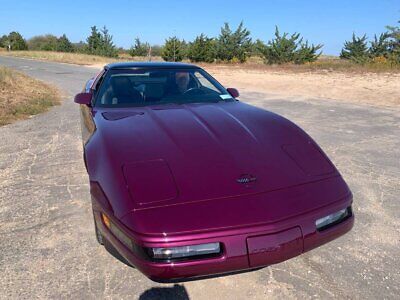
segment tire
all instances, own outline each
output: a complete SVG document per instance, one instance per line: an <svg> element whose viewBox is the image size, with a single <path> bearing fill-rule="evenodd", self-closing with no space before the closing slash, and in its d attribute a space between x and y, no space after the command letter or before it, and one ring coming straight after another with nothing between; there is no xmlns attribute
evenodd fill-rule
<svg viewBox="0 0 400 300"><path fill-rule="evenodd" d="M94 223L95 229L95 233L97 242L101 245L104 245L104 238L101 233L99 229L98 228L96 220L94 216L94 211L93 213Z"/></svg>

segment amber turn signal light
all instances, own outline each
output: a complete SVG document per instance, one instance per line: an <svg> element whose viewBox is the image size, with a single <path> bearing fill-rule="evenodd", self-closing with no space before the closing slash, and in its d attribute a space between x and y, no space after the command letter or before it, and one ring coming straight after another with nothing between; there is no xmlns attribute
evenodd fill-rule
<svg viewBox="0 0 400 300"><path fill-rule="evenodd" d="M105 225L109 230L110 228L110 220L105 214L101 213L102 220Z"/></svg>

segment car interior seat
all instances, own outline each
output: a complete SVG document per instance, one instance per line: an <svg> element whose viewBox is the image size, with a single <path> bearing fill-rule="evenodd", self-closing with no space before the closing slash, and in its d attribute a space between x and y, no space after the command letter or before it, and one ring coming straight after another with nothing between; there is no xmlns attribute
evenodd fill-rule
<svg viewBox="0 0 400 300"><path fill-rule="evenodd" d="M143 101L143 97L141 93L134 88L128 77L120 76L115 76L111 78L110 83L112 87L112 95L113 103L116 102L116 104L130 104L139 103Z"/></svg>

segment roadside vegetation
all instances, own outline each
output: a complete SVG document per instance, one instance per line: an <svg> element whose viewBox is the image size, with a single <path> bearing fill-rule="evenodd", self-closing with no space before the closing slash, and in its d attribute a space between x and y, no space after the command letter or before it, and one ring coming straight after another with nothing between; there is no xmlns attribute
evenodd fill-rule
<svg viewBox="0 0 400 300"><path fill-rule="evenodd" d="M60 103L60 95L56 89L40 81L18 72L4 67L0 67L0 126L8 124L20 119L25 119L33 115L46 111L51 107Z"/></svg>
<svg viewBox="0 0 400 300"><path fill-rule="evenodd" d="M117 48L113 41L113 37L105 26L101 30L93 25L85 42L71 43L65 34L59 37L50 34L33 37L26 41L19 32L13 32L0 38L0 54L70 63L85 64L103 64L116 61L141 60L187 61L199 63L235 64L245 67L286 69L304 71L324 70L357 71L378 72L383 71L400 72L400 26L387 26L385 31L369 40L366 35L359 37L354 34L350 40L345 42L339 58L323 56L323 43L312 44L298 33L282 32L276 27L274 36L266 41L252 39L250 32L241 21L237 28L232 28L227 22L221 27L219 35L215 37L210 37L202 33L192 41L185 41L176 36L166 38L164 45L152 45L136 37L130 49Z"/></svg>
<svg viewBox="0 0 400 300"><path fill-rule="evenodd" d="M348 60L357 64L365 65L366 64L376 64L385 65L389 67L400 67L400 26L387 26L387 31L379 35L379 38L376 34L373 40L368 43L368 39L366 35L359 37L353 33L351 40L345 42L339 58Z"/></svg>
<svg viewBox="0 0 400 300"><path fill-rule="evenodd" d="M323 52L317 52L324 46L320 44L316 45L313 44L309 45L308 41L303 42L303 39L298 32L290 35L287 33L280 34L278 27L276 27L275 33L275 37L266 44L259 40L256 43L256 49L262 56L266 64L281 64L290 63L301 64L315 62L322 53Z"/></svg>

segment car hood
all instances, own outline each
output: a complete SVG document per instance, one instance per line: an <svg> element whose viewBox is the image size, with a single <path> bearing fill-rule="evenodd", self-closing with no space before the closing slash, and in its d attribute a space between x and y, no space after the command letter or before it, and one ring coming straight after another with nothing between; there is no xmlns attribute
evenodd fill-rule
<svg viewBox="0 0 400 300"><path fill-rule="evenodd" d="M122 172L133 204L133 209L141 209L182 204L192 202L256 194L298 185L334 176L337 171L320 149L303 131L286 119L273 113L239 102L230 103L169 105L121 109L102 109L95 111L97 138L102 139L109 162L117 172ZM129 213L125 211L119 214Z"/></svg>

